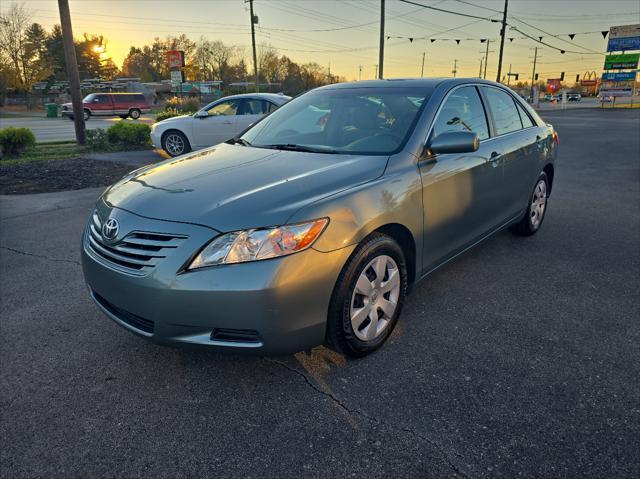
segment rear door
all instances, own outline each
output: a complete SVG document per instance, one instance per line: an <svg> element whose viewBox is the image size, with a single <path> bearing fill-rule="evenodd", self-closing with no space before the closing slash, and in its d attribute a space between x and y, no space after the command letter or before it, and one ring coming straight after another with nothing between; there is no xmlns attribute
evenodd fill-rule
<svg viewBox="0 0 640 479"><path fill-rule="evenodd" d="M500 216L502 220L506 221L520 214L526 206L533 183L534 170L537 166L539 155L538 141L537 137L540 133L539 129L515 98L507 91L497 87L483 86L482 90L486 99L496 136L491 140L492 146L492 154L496 157L502 171L503 178L500 183L500 193L502 197L500 204Z"/></svg>
<svg viewBox="0 0 640 479"><path fill-rule="evenodd" d="M114 114L128 114L133 102L132 103L132 99L135 95L121 94L117 95L113 95L114 103Z"/></svg>
<svg viewBox="0 0 640 479"><path fill-rule="evenodd" d="M492 151L489 123L479 92L475 86L464 86L452 90L444 100L435 119L429 139L449 131L474 131L480 139L479 149L472 153L428 155L419 162L423 188L424 232L424 267L427 272L465 248L492 229L498 221L496 212L500 209L498 187L503 173L490 156Z"/></svg>
<svg viewBox="0 0 640 479"><path fill-rule="evenodd" d="M236 99L223 100L213 104L207 111L208 115L201 117L194 117L192 133L194 142L192 146L200 148L217 144L225 141L235 136L239 130L237 126L237 120L242 109L243 99L234 98Z"/></svg>

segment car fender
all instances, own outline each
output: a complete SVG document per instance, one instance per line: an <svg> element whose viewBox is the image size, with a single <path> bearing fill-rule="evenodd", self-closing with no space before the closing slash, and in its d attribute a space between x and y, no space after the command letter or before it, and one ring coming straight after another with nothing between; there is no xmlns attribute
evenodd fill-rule
<svg viewBox="0 0 640 479"><path fill-rule="evenodd" d="M295 223L323 217L330 218L329 225L313 246L317 251L328 252L358 244L372 232L386 225L398 224L408 229L412 236L416 247L416 270L420 271L422 256L423 217L422 184L416 165L412 164L391 173L386 173L377 179L321 199L302 208L292 215L287 223Z"/></svg>

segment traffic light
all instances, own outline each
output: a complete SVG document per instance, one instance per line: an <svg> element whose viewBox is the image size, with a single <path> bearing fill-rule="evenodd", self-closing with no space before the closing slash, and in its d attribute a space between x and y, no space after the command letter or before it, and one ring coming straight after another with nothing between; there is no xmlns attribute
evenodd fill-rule
<svg viewBox="0 0 640 479"><path fill-rule="evenodd" d="M515 74L515 81L518 81L519 75L520 74Z"/></svg>
<svg viewBox="0 0 640 479"><path fill-rule="evenodd" d="M538 81L539 75L540 74L536 73L535 76L534 80L537 81Z"/></svg>
<svg viewBox="0 0 640 479"><path fill-rule="evenodd" d="M580 79L580 75L578 73L576 76L576 83L578 83Z"/></svg>
<svg viewBox="0 0 640 479"><path fill-rule="evenodd" d="M560 81L564 81L565 73L566 72L561 72Z"/></svg>

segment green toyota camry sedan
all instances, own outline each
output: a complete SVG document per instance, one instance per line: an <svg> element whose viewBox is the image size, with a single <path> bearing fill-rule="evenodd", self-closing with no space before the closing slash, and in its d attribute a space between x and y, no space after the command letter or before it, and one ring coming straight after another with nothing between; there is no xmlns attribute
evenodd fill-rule
<svg viewBox="0 0 640 479"><path fill-rule="evenodd" d="M103 193L89 219L82 240L82 262L85 279L95 303L110 318L131 332L161 343L205 346L272 354L289 353L325 343L350 356L364 356L381 346L393 331L410 288L433 271L504 227L521 236L535 234L543 224L553 183L558 138L552 126L545 123L517 94L500 84L474 79L401 79L336 84L319 88L297 97L225 143L133 171Z"/></svg>

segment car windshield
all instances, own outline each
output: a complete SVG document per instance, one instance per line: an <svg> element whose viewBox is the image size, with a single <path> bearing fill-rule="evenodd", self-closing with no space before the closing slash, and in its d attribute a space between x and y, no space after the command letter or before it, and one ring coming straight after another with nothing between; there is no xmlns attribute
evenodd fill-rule
<svg viewBox="0 0 640 479"><path fill-rule="evenodd" d="M427 97L427 88L361 88L322 89L305 94L284 105L242 135L242 140L256 147L328 153L387 155L402 147L413 129L418 114Z"/></svg>
<svg viewBox="0 0 640 479"><path fill-rule="evenodd" d="M84 103L89 103L94 99L95 95L94 93L87 95L83 100Z"/></svg>

